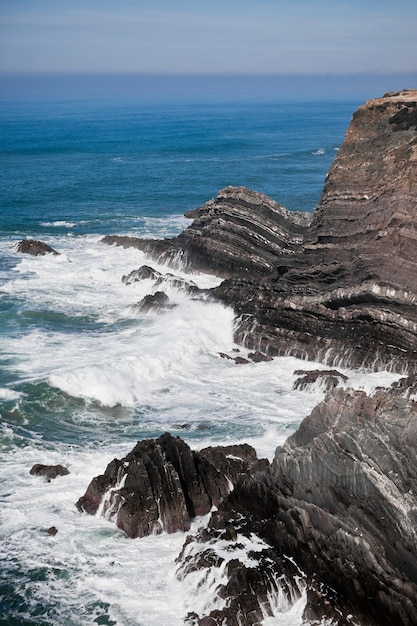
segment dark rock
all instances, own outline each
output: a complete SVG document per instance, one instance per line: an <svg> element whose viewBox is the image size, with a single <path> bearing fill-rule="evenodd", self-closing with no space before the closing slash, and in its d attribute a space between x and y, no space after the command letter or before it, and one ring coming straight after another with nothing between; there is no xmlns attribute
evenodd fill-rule
<svg viewBox="0 0 417 626"><path fill-rule="evenodd" d="M16 246L16 250L21 253L29 254L35 256L41 255L45 255L50 253L54 255L58 255L60 254L47 244L41 241L28 239L22 241Z"/></svg>
<svg viewBox="0 0 417 626"><path fill-rule="evenodd" d="M170 299L165 292L158 291L153 294L146 295L142 300L132 307L132 309L139 312L160 311L171 309L175 307L175 305L170 303Z"/></svg>
<svg viewBox="0 0 417 626"><path fill-rule="evenodd" d="M189 529L191 518L209 513L214 503L216 507L228 493L235 480L243 473L265 467L265 463L258 460L253 450L248 445L222 449L208 449L199 453L194 452L180 439L166 434L156 439L142 441L122 460L113 460L108 466L104 474L93 479L84 495L77 503L77 508L94 515L100 507L103 514L112 520L131 537L140 537L164 531L169 533Z"/></svg>
<svg viewBox="0 0 417 626"><path fill-rule="evenodd" d="M51 536L57 536L55 535L59 532L58 531L55 526L53 526L47 529L47 534Z"/></svg>
<svg viewBox="0 0 417 626"><path fill-rule="evenodd" d="M166 284L173 288L192 294L204 293L204 290L200 290L196 284L192 281L183 279L182 277L176 276L170 273L163 274L149 266L145 265L136 270L134 270L127 275L122 277L122 282L127 285L133 284L133 283L148 279L154 281L155 286Z"/></svg>
<svg viewBox="0 0 417 626"><path fill-rule="evenodd" d="M294 389L305 390L314 385L319 381L320 386L324 391L328 391L333 388L339 385L339 383L348 380L347 376L333 369L331 370L295 370L293 374L299 377L295 382L293 386Z"/></svg>
<svg viewBox="0 0 417 626"><path fill-rule="evenodd" d="M131 271L128 275L122 277L122 282L127 285L143 280L149 279L156 280L161 277L161 273L149 266L143 265L139 269Z"/></svg>
<svg viewBox="0 0 417 626"><path fill-rule="evenodd" d="M248 364L249 362L249 360L243 357L239 356L233 359L235 363L239 365L244 364Z"/></svg>
<svg viewBox="0 0 417 626"><path fill-rule="evenodd" d="M343 143L328 173L319 206L313 215L290 212L266 196L241 187L227 187L199 209L186 215L195 221L176 238L157 242L110 237L103 240L120 245L133 245L174 265L179 257L188 268L215 273L228 279L211 291L212 295L234 308L237 318L235 341L254 351L260 351L270 355L291 355L325 362L330 366L363 366L382 369L388 366L397 371L404 371L404 366L417 370L417 303L415 241L417 237L416 201L417 193L417 91L404 90L367 102L355 112Z"/></svg>
<svg viewBox="0 0 417 626"><path fill-rule="evenodd" d="M234 606L240 612L241 626L257 624L258 616L255 599L265 608L274 597L272 581L283 580L283 594L292 602L302 588L308 589L305 619L335 619L339 625L358 624L365 626L414 626L417 608L417 405L390 391L378 392L372 397L350 390L334 389L302 423L298 431L277 449L272 467L252 476L246 475L212 515L208 528L188 539L178 560L180 579L192 572L209 567L221 553L225 559L225 542L229 542L230 554L246 541L257 541L260 548L250 555L260 565L253 568L259 573L245 572L243 564L226 563L227 578L222 580L227 606ZM223 614L224 626L235 626L234 618ZM239 584L232 583L235 576Z"/></svg>
<svg viewBox="0 0 417 626"><path fill-rule="evenodd" d="M268 362L273 360L273 358L269 355L263 353L258 350L254 352L251 352L248 354L248 358L255 362Z"/></svg>
<svg viewBox="0 0 417 626"><path fill-rule="evenodd" d="M31 475L39 476L43 476L49 480L54 479L59 476L67 475L70 473L68 469L61 465L52 465L34 464L31 469L30 472Z"/></svg>
<svg viewBox="0 0 417 626"><path fill-rule="evenodd" d="M218 512L212 513L208 528L200 530L194 537L188 537L177 560L178 566L177 575L181 581L192 573L195 586L194 592L208 599L207 607L195 623L199 625L209 623L225 626L259 626L266 616L272 616L278 603L284 612L299 598L306 585L302 573L293 560L267 543L265 538L269 533L264 529L274 527L274 516L278 500L264 485L255 483L250 477L237 484L235 489L222 503ZM216 610L210 610L214 591L218 597L217 606L223 600L224 607ZM210 582L210 594L205 587L207 578ZM222 572L217 582L215 572ZM201 572L201 577L196 576L196 572Z"/></svg>

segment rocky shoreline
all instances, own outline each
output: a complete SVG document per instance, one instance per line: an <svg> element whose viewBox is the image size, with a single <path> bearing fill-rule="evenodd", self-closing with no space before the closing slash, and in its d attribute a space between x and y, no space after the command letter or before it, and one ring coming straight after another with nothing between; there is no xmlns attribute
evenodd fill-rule
<svg viewBox="0 0 417 626"><path fill-rule="evenodd" d="M198 612L191 606L185 622L190 626L257 626L279 606L288 606L307 591L304 618L311 623L370 626L412 626L417 624L417 405L415 401L417 360L417 254L417 91L406 90L364 103L354 115L344 141L327 176L320 204L313 215L293 213L261 194L242 188L226 188L202 207L190 213L191 225L175 239L151 240L112 236L105 237L102 243L135 247L174 266L179 260L191 270L211 272L225 278L219 287L201 293L191 281L186 285L193 297L216 298L233 307L236 315L236 341L254 351L253 361L284 354L317 360L328 366L388 368L408 375L390 389L380 389L371 396L339 385L344 376L333 369L320 373L299 372L299 385L311 385L322 375L327 394L284 445L277 448L273 463L257 459L255 451L246 445L193 451L181 440L166 434L155 440L141 441L125 458L112 461L102 475L95 478L77 504L79 511L104 514L133 538L160 532L188 531L192 518L212 512L208 526L186 539L177 563L179 579L196 581L195 593L204 593L209 571L222 574L211 590L217 597L216 608L200 606ZM123 279L127 283L155 271L146 265ZM160 294L154 303L138 303L142 306L167 307L170 303Z"/></svg>
<svg viewBox="0 0 417 626"><path fill-rule="evenodd" d="M137 247L153 257L175 264L179 258L189 269L216 273L226 279L210 294L234 308L237 320L235 338L238 343L274 355L288 354L324 362L330 366L375 367L389 366L396 371L415 370L417 361L417 292L415 278L417 259L415 254L417 197L417 91L407 90L367 102L354 114L348 131L327 176L321 200L314 214L290 212L270 198L244 188L226 188L199 209L188 214L194 222L176 238L152 241L129 237L106 236L103 243Z"/></svg>

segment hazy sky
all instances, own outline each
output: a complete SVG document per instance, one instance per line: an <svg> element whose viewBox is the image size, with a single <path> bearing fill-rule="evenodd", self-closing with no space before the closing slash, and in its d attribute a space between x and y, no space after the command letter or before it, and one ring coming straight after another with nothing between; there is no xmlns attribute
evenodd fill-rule
<svg viewBox="0 0 417 626"><path fill-rule="evenodd" d="M117 73L122 72L223 74L286 74L375 72L380 73L404 73L417 71L417 0L182 0L0 0L0 73L61 72Z"/></svg>

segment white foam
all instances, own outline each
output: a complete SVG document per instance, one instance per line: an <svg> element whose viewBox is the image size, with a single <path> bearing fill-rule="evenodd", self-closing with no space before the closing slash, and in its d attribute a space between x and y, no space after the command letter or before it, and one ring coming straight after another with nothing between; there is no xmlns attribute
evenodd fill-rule
<svg viewBox="0 0 417 626"><path fill-rule="evenodd" d="M42 222L40 225L44 227L62 227L73 228L77 225L76 224L75 222L66 221L62 220L57 220L59 221L47 222Z"/></svg>
<svg viewBox="0 0 417 626"><path fill-rule="evenodd" d="M8 388L0 388L0 399L3 400L7 401L14 400L20 398L22 394L21 393Z"/></svg>
<svg viewBox="0 0 417 626"><path fill-rule="evenodd" d="M127 455L138 438L166 430L183 437L195 450L210 444L252 443L260 456L273 458L275 450L325 395L319 386L307 392L293 390L294 370L324 368L320 365L282 356L269 362L240 365L219 355L220 351L235 357L233 338L233 312L219 303L194 301L189 295L168 283L160 286L149 280L125 285L120 278L147 263L162 273L170 272L189 278L186 273L153 263L137 250L105 246L97 236L52 238L49 242L61 256L25 257L6 249L18 262L3 282L2 291L23 303L19 312L22 323L20 331L2 338L2 348L16 374L16 382L45 380L72 396L88 400L73 412L70 423L60 422L60 413L53 417L55 429L72 428L77 442L86 434L87 444L66 445L49 439L47 429L39 432L28 420L19 429L7 427L1 429L2 459L0 477L3 487L0 534L6 566L29 574L21 593L32 597L35 607L47 606L50 623L68 623L68 616L74 616L74 623L93 624L103 617L102 603L110 605L108 615L120 626L180 626L187 611L187 588L176 579L174 561L185 539L184 535L164 535L129 541L113 524L101 518L79 514L74 505L93 477L102 474L109 461ZM131 310L134 304L157 289L164 289L176 307L161 314L141 314ZM349 376L346 385L369 390L398 378L390 373L343 372ZM66 464L71 473L50 482L28 475L32 463ZM300 625L304 600L291 606L274 624ZM0 400L24 402L12 386L0 388ZM190 278L203 288L219 284L216 277L196 274ZM55 525L59 533L52 538L44 530ZM117 410L105 411L103 407L122 406L120 418ZM55 327L54 314L60 317ZM266 617L265 626L273 623Z"/></svg>
<svg viewBox="0 0 417 626"><path fill-rule="evenodd" d="M32 609L49 608L44 623L59 624L70 623L91 624L106 612L99 605L110 604L109 615L120 626L138 626L181 625L185 616L184 599L180 584L175 577L174 561L185 538L184 534L164 535L131 541L111 523L102 518L79 513L74 504L85 490L92 476L101 473L116 451L115 447L105 450L61 448L53 451L34 445L25 447L25 464L18 451L0 469L1 483L10 485L9 492L2 496L0 536L5 567L17 568L25 572L25 581L20 590L22 597L32 596ZM48 482L42 478L29 475L31 465L38 462L55 464L61 463L69 468L70 474ZM46 530L54 525L58 532L55 536L49 536Z"/></svg>

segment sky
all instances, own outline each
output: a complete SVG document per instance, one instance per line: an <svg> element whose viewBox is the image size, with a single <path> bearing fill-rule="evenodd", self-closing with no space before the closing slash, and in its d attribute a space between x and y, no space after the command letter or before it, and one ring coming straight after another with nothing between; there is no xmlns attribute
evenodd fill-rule
<svg viewBox="0 0 417 626"><path fill-rule="evenodd" d="M205 76L252 76L381 75L417 75L417 0L227 0L0 0L0 75L25 76L47 74L125 75L129 74Z"/></svg>

